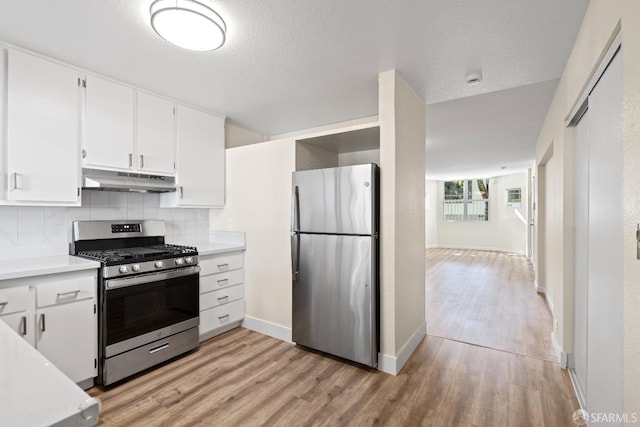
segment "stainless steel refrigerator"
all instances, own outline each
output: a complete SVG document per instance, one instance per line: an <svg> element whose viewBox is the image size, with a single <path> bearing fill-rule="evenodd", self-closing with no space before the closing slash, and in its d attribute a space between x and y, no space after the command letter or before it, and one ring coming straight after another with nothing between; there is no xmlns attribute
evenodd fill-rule
<svg viewBox="0 0 640 427"><path fill-rule="evenodd" d="M377 366L378 341L378 284L379 170L375 164L293 172L291 245L292 249L293 301L292 335L294 343L373 367Z"/></svg>

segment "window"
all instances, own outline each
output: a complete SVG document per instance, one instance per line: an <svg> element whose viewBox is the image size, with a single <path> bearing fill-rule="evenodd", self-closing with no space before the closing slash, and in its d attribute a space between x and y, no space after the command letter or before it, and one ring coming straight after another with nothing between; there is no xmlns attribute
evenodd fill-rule
<svg viewBox="0 0 640 427"><path fill-rule="evenodd" d="M448 181L444 182L444 190L443 215L444 221L488 221L489 183L489 179L479 179L475 180L470 180Z"/></svg>
<svg viewBox="0 0 640 427"><path fill-rule="evenodd" d="M521 188L514 188L510 189L507 189L507 207L520 207L521 205Z"/></svg>

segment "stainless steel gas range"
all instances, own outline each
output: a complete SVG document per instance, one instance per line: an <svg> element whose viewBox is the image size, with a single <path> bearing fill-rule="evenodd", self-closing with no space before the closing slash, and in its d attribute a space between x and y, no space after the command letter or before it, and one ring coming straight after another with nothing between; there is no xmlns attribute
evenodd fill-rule
<svg viewBox="0 0 640 427"><path fill-rule="evenodd" d="M99 274L98 292L99 298L99 369L98 384L108 385L198 347L199 303L199 272L197 248L193 247L165 244L165 224L161 221L142 220L138 221L123 220L119 221L78 221L73 223L73 237L70 249L70 254L98 261L102 264Z"/></svg>

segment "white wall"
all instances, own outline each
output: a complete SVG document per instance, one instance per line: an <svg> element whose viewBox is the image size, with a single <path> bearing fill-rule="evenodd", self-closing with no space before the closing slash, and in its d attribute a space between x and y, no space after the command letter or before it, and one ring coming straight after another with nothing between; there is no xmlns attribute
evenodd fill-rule
<svg viewBox="0 0 640 427"><path fill-rule="evenodd" d="M438 182L437 189L437 202L435 207L437 219L437 246L442 247L495 250L525 255L527 250L528 214L528 175L527 171L491 178L489 184L489 220L485 222L450 222L444 221L442 213L443 193L443 182ZM506 189L521 188L522 204L519 208L506 207Z"/></svg>
<svg viewBox="0 0 640 427"><path fill-rule="evenodd" d="M208 236L209 221L207 209L159 208L159 194L149 194L96 191L84 191L82 195L82 207L30 207L0 206L0 259L9 259L39 256L63 255L68 254L71 235L71 223L75 220L155 219L166 220L168 237L179 237L197 234L203 236Z"/></svg>
<svg viewBox="0 0 640 427"><path fill-rule="evenodd" d="M292 311L290 241L291 194L291 175L295 168L295 139L279 140L243 146L226 150L226 207L222 209L211 209L210 214L210 225L212 230L232 229L246 231L245 276L245 299L247 316L273 325L285 339L291 340L291 315Z"/></svg>
<svg viewBox="0 0 640 427"><path fill-rule="evenodd" d="M438 246L438 237L437 233L438 227L438 218L442 211L439 208L440 204L438 202L439 189L442 184L438 181L430 180L425 181L425 248L433 248Z"/></svg>
<svg viewBox="0 0 640 427"><path fill-rule="evenodd" d="M381 272L381 336L382 370L394 373L398 372L426 332L425 317L425 275L424 260L425 212L424 206L425 188L425 111L423 102L395 69L379 74L380 157L381 175Z"/></svg>
<svg viewBox="0 0 640 427"><path fill-rule="evenodd" d="M640 192L637 187L640 177L640 128L637 124L640 111L640 2L633 0L591 0L581 28L549 109L536 147L538 164L552 145L560 182L559 191L548 195L558 206L550 218L544 218L547 224L539 224L539 242L549 235L545 230L545 225L553 227L557 224L561 232L558 245L546 245L547 258L561 260L553 270L545 272L539 257L536 272L537 281L547 274L558 284L559 293L554 292L553 301L554 307L563 306L562 314L555 313L561 335L558 340L564 351L570 351L573 338L571 323L573 316L573 210L571 205L573 190L573 131L566 129L566 120L578 100L582 90L588 83L619 29L622 34L623 70L623 188L619 190L623 196L624 236L624 377L625 413L640 413L640 335L637 330L640 323L640 288L637 281L640 276L640 262L636 258L635 226L640 220Z"/></svg>
<svg viewBox="0 0 640 427"><path fill-rule="evenodd" d="M371 163L380 164L380 149L374 149L372 150L365 150L356 152L340 153L338 155L338 166L347 166L365 164Z"/></svg>

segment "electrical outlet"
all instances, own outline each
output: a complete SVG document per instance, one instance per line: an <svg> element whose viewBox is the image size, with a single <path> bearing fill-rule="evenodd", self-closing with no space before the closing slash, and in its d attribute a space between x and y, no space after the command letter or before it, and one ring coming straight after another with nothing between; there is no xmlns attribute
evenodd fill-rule
<svg viewBox="0 0 640 427"><path fill-rule="evenodd" d="M227 223L227 227L228 229L232 229L233 227L233 222L231 218L228 218Z"/></svg>

